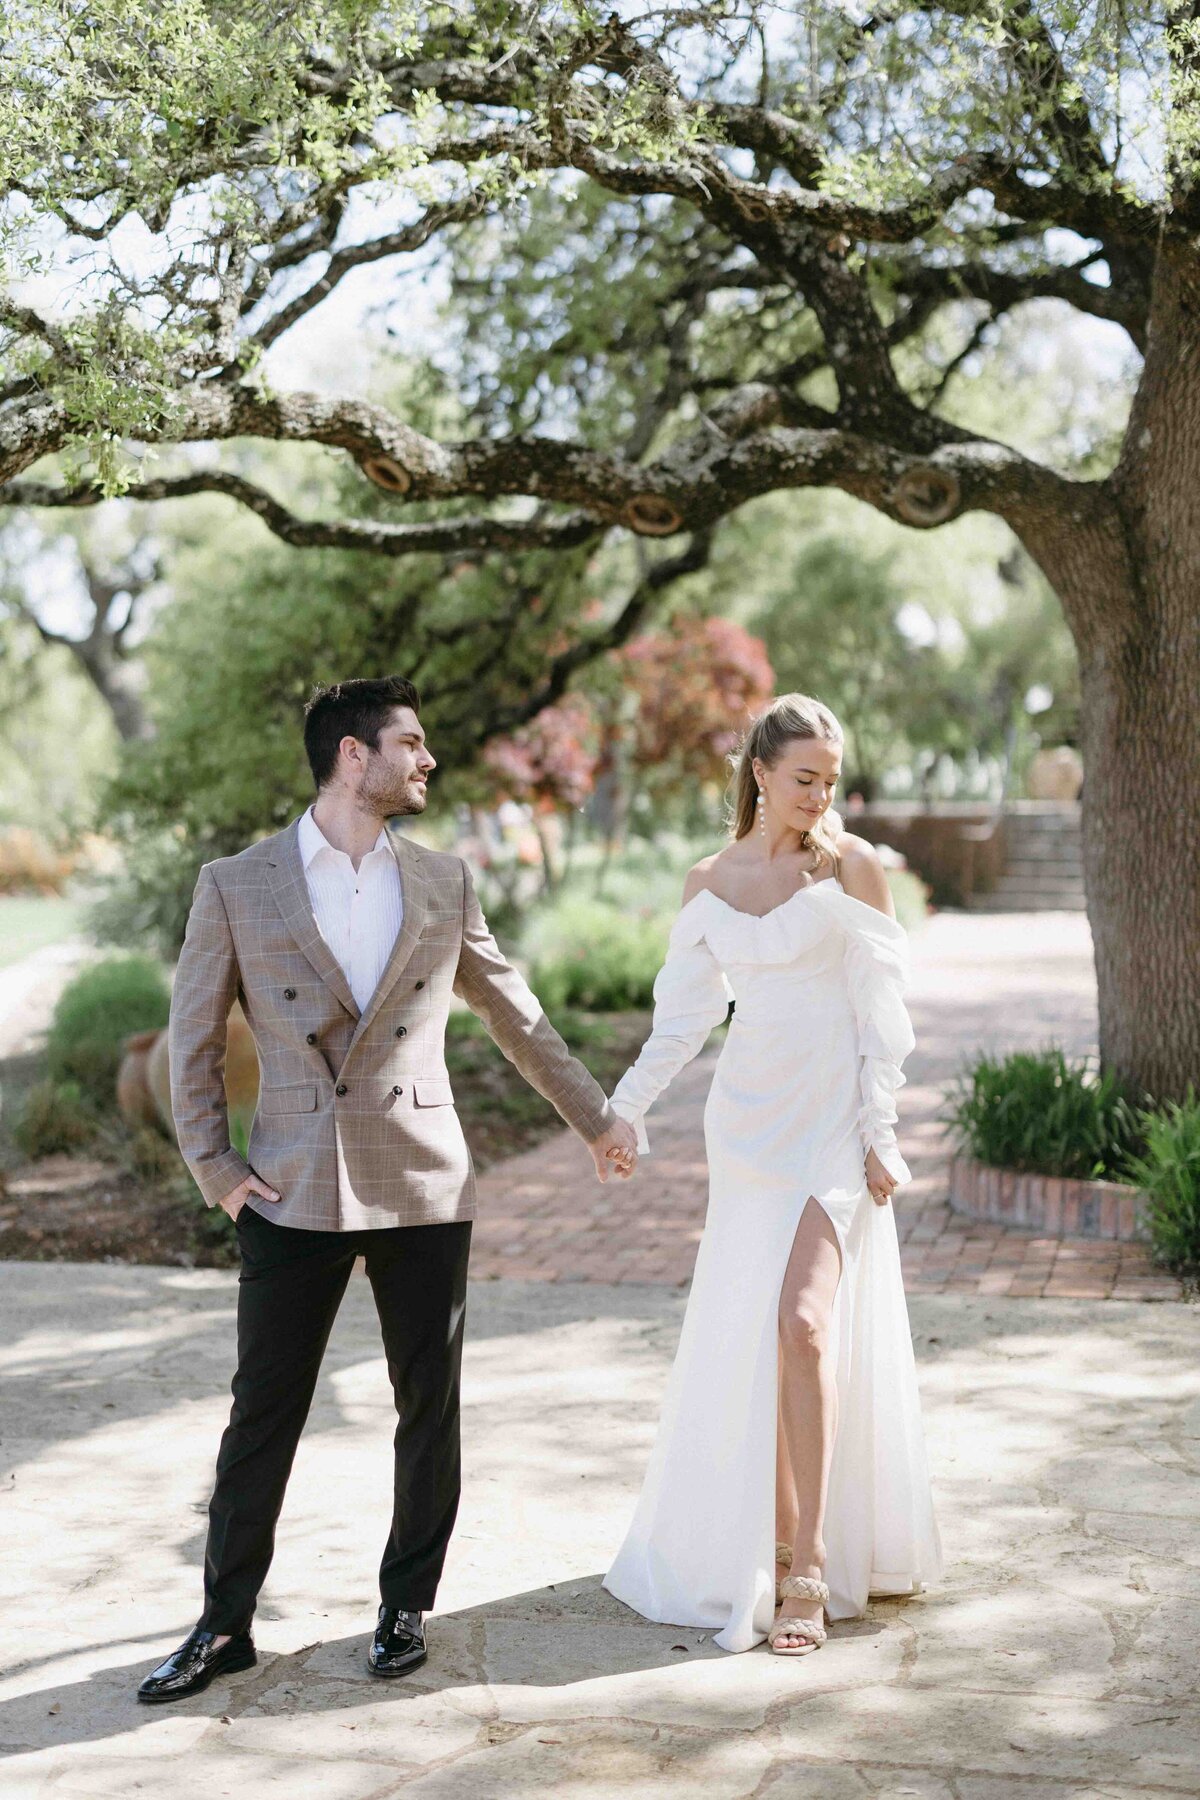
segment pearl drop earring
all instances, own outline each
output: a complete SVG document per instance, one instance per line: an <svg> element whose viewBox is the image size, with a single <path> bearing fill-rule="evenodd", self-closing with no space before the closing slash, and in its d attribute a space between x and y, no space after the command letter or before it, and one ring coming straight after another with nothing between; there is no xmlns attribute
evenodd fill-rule
<svg viewBox="0 0 1200 1800"><path fill-rule="evenodd" d="M760 833L766 838L765 813L765 791L760 788L757 802L758 814L758 821Z"/></svg>

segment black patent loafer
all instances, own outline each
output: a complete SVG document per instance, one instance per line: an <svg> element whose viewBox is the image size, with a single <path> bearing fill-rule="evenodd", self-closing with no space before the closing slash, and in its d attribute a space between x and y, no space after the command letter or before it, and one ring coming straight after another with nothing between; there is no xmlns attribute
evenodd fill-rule
<svg viewBox="0 0 1200 1800"><path fill-rule="evenodd" d="M141 1683L136 1696L141 1703L163 1703L178 1700L203 1690L216 1676L232 1673L256 1665L256 1651L249 1629L232 1637L219 1647L214 1648L215 1633L198 1628Z"/></svg>
<svg viewBox="0 0 1200 1800"><path fill-rule="evenodd" d="M368 1668L372 1674L386 1678L406 1675L422 1665L428 1659L423 1617L420 1611L407 1611L381 1606L373 1639L368 1655Z"/></svg>

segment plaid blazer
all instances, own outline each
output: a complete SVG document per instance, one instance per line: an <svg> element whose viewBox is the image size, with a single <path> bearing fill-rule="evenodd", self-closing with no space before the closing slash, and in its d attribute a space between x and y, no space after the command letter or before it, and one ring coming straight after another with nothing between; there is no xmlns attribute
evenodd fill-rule
<svg viewBox="0 0 1200 1800"><path fill-rule="evenodd" d="M171 1001L169 1043L172 1107L180 1149L208 1205L215 1205L252 1171L283 1196L278 1203L252 1197L248 1203L265 1217L287 1227L340 1230L459 1221L475 1216L475 1179L445 1064L444 1037L452 991L464 998L506 1056L584 1140L593 1142L616 1118L600 1087L556 1033L521 975L506 962L489 931L465 863L456 855L425 849L388 828L401 877L403 922L378 986L361 1015L341 969L314 920L298 845L298 820L281 833L200 869ZM227 1018L235 998L240 1001L257 1047L261 1090L245 1160L230 1144L224 1077Z"/></svg>

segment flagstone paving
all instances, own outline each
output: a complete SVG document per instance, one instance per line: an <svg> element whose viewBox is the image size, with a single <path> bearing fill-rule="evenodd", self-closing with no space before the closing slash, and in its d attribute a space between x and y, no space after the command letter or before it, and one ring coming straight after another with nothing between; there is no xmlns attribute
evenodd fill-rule
<svg viewBox="0 0 1200 1800"><path fill-rule="evenodd" d="M895 1199L906 1282L910 1293L972 1293L988 1296L1169 1300L1181 1297L1181 1284L1154 1266L1143 1244L1051 1237L956 1215L947 1202L948 1142L937 1116L948 1083L975 1049L1008 1050L1058 1042L1074 1055L1095 1049L1097 1034L1094 970L1087 917L1079 913L983 914L940 912L912 936L913 979L908 999L917 1039L900 1097L901 1143L914 1177ZM709 1048L682 1072L648 1117L651 1152L631 1179L598 1185L580 1145L566 1131L481 1177L479 1218L474 1232L473 1273L477 1278L686 1284L690 1278L708 1197L701 1117L720 1042L715 1036Z"/></svg>
<svg viewBox="0 0 1200 1800"><path fill-rule="evenodd" d="M490 1280L471 1284L464 1377L464 1497L423 1670L400 1683L375 1683L364 1668L391 1492L392 1402L367 1280L352 1278L300 1448L256 1625L259 1665L173 1707L136 1704L136 1682L192 1625L198 1609L206 1500L234 1362L236 1278L231 1271L13 1262L0 1265L0 1388L0 1794L7 1800L255 1800L261 1793L301 1800L818 1800L1173 1800L1200 1792L1200 1516L1200 1371L1193 1306L918 1293L910 1301L934 1487L947 1559L945 1581L918 1598L876 1602L809 1658L722 1654L703 1630L648 1624L602 1591L601 1576L621 1540L641 1480L685 1299L676 1286Z"/></svg>

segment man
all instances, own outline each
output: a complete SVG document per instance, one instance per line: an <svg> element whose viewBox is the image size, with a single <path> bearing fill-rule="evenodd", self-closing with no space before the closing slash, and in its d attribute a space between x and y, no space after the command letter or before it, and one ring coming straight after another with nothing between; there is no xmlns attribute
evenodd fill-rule
<svg viewBox="0 0 1200 1800"><path fill-rule="evenodd" d="M387 819L425 811L427 775L435 768L419 718L419 695L406 679L348 680L317 693L306 708L304 739L318 797L286 830L201 869L175 983L169 1033L172 1105L181 1150L206 1200L234 1218L239 1243L238 1352L231 1417L220 1446L204 1564L205 1610L190 1637L141 1683L139 1700L172 1702L256 1661L250 1621L272 1557L276 1521L329 1334L356 1257L362 1254L375 1297L398 1416L392 1524L380 1568L381 1603L367 1667L378 1677L403 1675L426 1660L425 1611L432 1607L459 1501L459 1378L475 1178L444 1063L444 1032L453 991L475 1011L504 1053L590 1147L598 1178L633 1172L637 1139L549 1023L525 982L497 950L460 857L422 848L387 827ZM262 1083L246 1161L230 1143L223 1078L227 1016L239 998L258 1049Z"/></svg>

